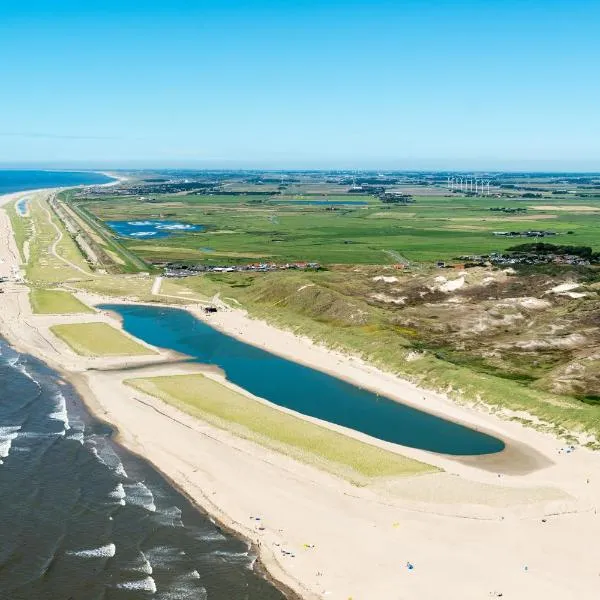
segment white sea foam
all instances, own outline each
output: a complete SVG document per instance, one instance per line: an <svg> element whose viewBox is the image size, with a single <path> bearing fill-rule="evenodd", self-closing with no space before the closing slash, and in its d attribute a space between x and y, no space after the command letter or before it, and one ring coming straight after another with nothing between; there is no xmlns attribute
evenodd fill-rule
<svg viewBox="0 0 600 600"><path fill-rule="evenodd" d="M152 566L146 557L143 553L141 553L141 557L143 561L143 563L135 570L137 570L142 573L147 575L151 575L153 572Z"/></svg>
<svg viewBox="0 0 600 600"><path fill-rule="evenodd" d="M153 578L149 576L145 578L140 580L133 580L120 583L116 584L117 589L145 591L148 592L155 593L157 589L155 582Z"/></svg>
<svg viewBox="0 0 600 600"><path fill-rule="evenodd" d="M183 527L183 523L181 519L182 512L181 509L175 506L173 506L160 511L161 512L157 513L160 524L167 526L179 527Z"/></svg>
<svg viewBox="0 0 600 600"><path fill-rule="evenodd" d="M223 541L227 539L221 532L216 531L209 533L203 533L193 536L197 539L201 541Z"/></svg>
<svg viewBox="0 0 600 600"><path fill-rule="evenodd" d="M120 503L122 505L126 504L125 500L126 495L122 484L120 483L115 486L115 488L109 493L109 497L112 501Z"/></svg>
<svg viewBox="0 0 600 600"><path fill-rule="evenodd" d="M64 396L60 391L55 394L54 400L56 401L56 405L54 411L49 414L48 418L55 420L62 421L64 425L65 431L70 429L68 414L66 406L66 400Z"/></svg>
<svg viewBox="0 0 600 600"><path fill-rule="evenodd" d="M80 444L84 444L84 427L82 426L80 427L71 427L69 434L66 437L67 439L79 442Z"/></svg>
<svg viewBox="0 0 600 600"><path fill-rule="evenodd" d="M181 560L181 556L178 549L170 546L157 546L145 550L145 555L151 564L162 568L167 568Z"/></svg>
<svg viewBox="0 0 600 600"><path fill-rule="evenodd" d="M148 487L141 482L131 483L124 484L126 495L126 499L127 503L133 505L141 507L149 511L154 512L156 511L156 506L154 502L154 496Z"/></svg>
<svg viewBox="0 0 600 600"><path fill-rule="evenodd" d="M126 224L133 226L151 226L155 224L151 221L130 221Z"/></svg>
<svg viewBox="0 0 600 600"><path fill-rule="evenodd" d="M67 550L65 554L82 558L111 558L115 556L116 551L116 547L114 543L110 543L96 548L73 550Z"/></svg>
<svg viewBox="0 0 600 600"><path fill-rule="evenodd" d="M12 440L16 438L19 434L21 428L20 424L16 426L0 426L0 464L4 464L3 463L2 459L7 457L10 451L12 444Z"/></svg>
<svg viewBox="0 0 600 600"><path fill-rule="evenodd" d="M132 237L148 237L155 236L157 232L151 231L144 231L140 232L135 232L128 234Z"/></svg>

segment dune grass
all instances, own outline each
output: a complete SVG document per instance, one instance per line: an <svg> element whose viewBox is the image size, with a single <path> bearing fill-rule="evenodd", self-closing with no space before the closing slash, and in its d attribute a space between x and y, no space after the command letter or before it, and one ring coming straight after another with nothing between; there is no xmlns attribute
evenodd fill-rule
<svg viewBox="0 0 600 600"><path fill-rule="evenodd" d="M60 314L93 313L92 309L83 303L70 293L65 291L37 288L33 288L30 293L30 301L32 308L34 314Z"/></svg>
<svg viewBox="0 0 600 600"><path fill-rule="evenodd" d="M283 412L239 393L200 374L131 379L124 381L130 386L161 399L187 413L240 436L347 479L358 485L367 483L371 478L382 477L407 476L438 471L435 467L371 445Z"/></svg>
<svg viewBox="0 0 600 600"><path fill-rule="evenodd" d="M112 356L145 355L155 354L155 352L139 343L122 332L105 323L99 322L92 322L88 323L66 324L55 325L50 328L52 332L66 343L77 353L84 356Z"/></svg>

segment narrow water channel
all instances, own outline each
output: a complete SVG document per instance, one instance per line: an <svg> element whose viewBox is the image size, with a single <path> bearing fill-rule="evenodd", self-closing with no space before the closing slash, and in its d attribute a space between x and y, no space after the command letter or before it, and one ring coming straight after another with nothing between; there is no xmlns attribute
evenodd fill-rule
<svg viewBox="0 0 600 600"><path fill-rule="evenodd" d="M307 415L356 430L386 441L429 451L458 456L491 454L503 450L505 445L501 440L461 425L380 396L322 372L277 356L257 347L242 342L215 329L182 309L137 305L104 304L98 308L118 313L123 319L123 326L127 332L153 345L189 355L198 362L217 366L224 370L229 381L273 403Z"/></svg>

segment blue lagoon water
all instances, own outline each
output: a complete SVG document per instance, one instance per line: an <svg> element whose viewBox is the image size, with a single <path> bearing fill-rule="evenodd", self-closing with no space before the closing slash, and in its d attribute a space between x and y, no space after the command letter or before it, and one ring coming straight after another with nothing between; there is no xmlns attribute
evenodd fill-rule
<svg viewBox="0 0 600 600"><path fill-rule="evenodd" d="M114 179L100 173L88 171L54 171L32 170L0 170L0 194L4 194L35 189L58 187L66 187L82 185L94 185L110 183Z"/></svg>
<svg viewBox="0 0 600 600"><path fill-rule="evenodd" d="M452 455L479 455L495 453L505 449L502 441L486 434L399 403L326 374L280 357L226 335L197 319L187 311L173 308L133 305L105 304L99 308L116 312L122 317L125 330L148 343L189 355L199 362L218 366L224 370L229 380L258 396L298 412L359 431L383 440L425 450Z"/></svg>
<svg viewBox="0 0 600 600"><path fill-rule="evenodd" d="M144 220L124 221L107 221L107 223L114 232L121 236L132 238L150 238L155 239L168 237L174 234L198 231L204 230L204 226L167 220Z"/></svg>

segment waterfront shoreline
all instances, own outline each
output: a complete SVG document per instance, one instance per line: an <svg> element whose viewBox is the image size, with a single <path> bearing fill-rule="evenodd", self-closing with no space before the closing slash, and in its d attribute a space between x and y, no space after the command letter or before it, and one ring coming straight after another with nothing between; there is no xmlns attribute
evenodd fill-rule
<svg viewBox="0 0 600 600"><path fill-rule="evenodd" d="M52 337L47 328L57 319L30 313L25 286L15 286L1 298L6 308L0 314L0 325L16 348L39 357L51 366L59 360L61 374L71 381L80 377L88 389L77 388L93 414L117 429L117 442L150 462L206 513L256 545L263 565L270 575L305 598L346 599L350 596L372 600L395 598L401 588L412 598L438 597L451 588L454 596L469 599L484 596L492 589L504 589L506 597L585 598L598 578L591 558L564 556L564 550L598 534L598 522L593 516L598 486L585 484L585 475L598 467L598 455L583 449L568 457L555 457L560 442L549 436L440 397L436 399L441 415L475 427L490 427L493 435L503 434L542 453L554 464L531 474L496 477L496 473L454 461L445 463L447 473L357 488L330 475L203 423L155 399L124 387L122 373L89 369L118 366L119 359L88 359L76 356ZM291 359L290 352L322 366L327 355L335 376L359 378L365 387L372 382L389 390L397 379L348 356L340 355L230 309L207 317L196 307L191 313L245 341ZM546 555L528 543L549 531L555 532ZM186 372L186 367L166 362L167 354L163 350L155 362L175 372ZM539 523L552 512L566 514L552 517L552 530ZM280 556L279 548L293 548L296 557ZM99 313L94 317L120 326L113 317ZM558 585L550 575L561 572L569 574ZM458 536L471 541L465 548L455 548ZM418 566L410 575L403 565L409 560ZM249 518L260 514L264 532ZM523 560L533 567L523 581ZM99 297L78 293L82 299L97 303ZM424 392L417 388L411 392L416 403ZM61 322L75 322L82 317L63 316ZM7 219L3 212L0 229L4 236ZM563 494L553 498L547 489L558 489ZM127 358L134 365L143 360ZM434 495L428 490L434 481Z"/></svg>

